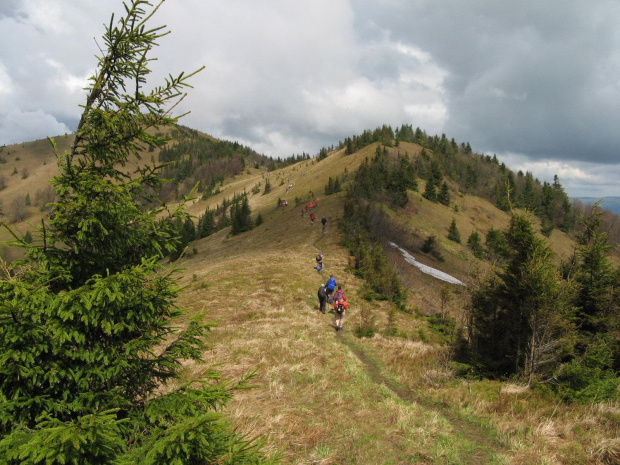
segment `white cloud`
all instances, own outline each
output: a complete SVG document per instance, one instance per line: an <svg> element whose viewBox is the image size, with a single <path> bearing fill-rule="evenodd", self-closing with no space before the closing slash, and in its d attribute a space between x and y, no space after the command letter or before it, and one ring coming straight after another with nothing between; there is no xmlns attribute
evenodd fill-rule
<svg viewBox="0 0 620 465"><path fill-rule="evenodd" d="M4 113L0 112L0 141L11 140L11 143L18 143L30 141L50 136L61 135L72 131L63 123L58 121L51 115L45 113L41 110L31 111L32 112L16 111L11 111ZM36 134L35 138L32 134Z"/></svg>
<svg viewBox="0 0 620 465"><path fill-rule="evenodd" d="M61 4L57 2L37 0L23 0L21 11L26 22L36 29L48 33L53 33L57 34L67 30L69 26L65 20L66 16Z"/></svg>
<svg viewBox="0 0 620 465"><path fill-rule="evenodd" d="M499 160L503 162L515 172L530 172L542 182L552 183L555 175L557 175L566 192L573 197L592 197L619 196L617 181L620 178L620 163L604 165L579 161L565 161L549 159L532 159L522 154L509 153L497 154Z"/></svg>
<svg viewBox="0 0 620 465"><path fill-rule="evenodd" d="M4 65L0 62L0 98L3 94L6 96L12 94L14 87L11 78L6 69Z"/></svg>

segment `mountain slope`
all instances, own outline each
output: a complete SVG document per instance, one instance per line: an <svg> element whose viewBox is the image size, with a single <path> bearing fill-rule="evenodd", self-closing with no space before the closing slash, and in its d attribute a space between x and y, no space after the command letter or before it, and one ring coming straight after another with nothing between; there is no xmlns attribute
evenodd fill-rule
<svg viewBox="0 0 620 465"><path fill-rule="evenodd" d="M344 192L323 196L328 177L338 175L347 181L364 160L373 156L378 144L372 144L348 156L337 150L321 161L305 160L268 173L264 168L247 167L238 177L224 180L219 193L187 206L197 216L239 193L247 192L254 217L260 212L265 222L251 231L230 237L228 228L190 244L182 263L180 278L185 287L180 304L216 323L209 340L212 347L204 353L202 364L187 364L185 380L203 380L214 366L225 378L237 379L253 371L255 389L239 392L226 408L238 428L249 435L265 436L268 449L282 451L284 463L297 464L459 463L573 463L591 455L598 445L614 439L619 412L617 405L564 408L546 400L543 394L509 383L467 380L453 376L458 368L449 363L449 350L439 343L443 336L427 317L441 311L443 283L407 264L395 249L385 248L408 291L407 312L396 311L386 302L363 300L365 283L351 272L349 252L341 246L337 225L343 213ZM491 227L502 229L508 224L509 216L481 198L459 193L452 185L450 207L423 199L423 180L419 192L409 192L409 203L404 210L386 209L387 214L408 233L405 247L423 262L450 274L472 286L489 265L474 258L465 246L446 240L449 224L454 218L464 241L474 229L482 235ZM350 305L343 332L334 332L332 314L322 315L317 310L316 290L332 272L344 288ZM31 191L37 186L29 182L54 163L34 157L30 176L7 187L0 195ZM448 313L459 320L469 297L463 286L448 286L453 296L446 304ZM430 235L436 235L446 262L441 263L415 249ZM326 235L299 210L314 198L320 199L315 214L328 219ZM572 251L572 241L554 229L550 241L559 258ZM373 338L356 339L353 329L370 315L375 320L376 334ZM422 147L403 142L397 150L416 157ZM317 250L325 254L325 269L318 273L314 268ZM13 146L7 159L15 155L25 162L27 155ZM289 207L278 207L278 199L288 199ZM263 195L266 177L273 189Z"/></svg>
<svg viewBox="0 0 620 465"><path fill-rule="evenodd" d="M364 283L349 271L349 253L340 246L337 223L342 214L344 193L327 196L318 195L328 176L352 171L376 149L373 145L350 156L338 151L321 162L305 161L270 174L273 192L249 195L253 212L260 211L266 222L250 232L229 237L226 230L192 244L185 260L184 281L187 286L183 302L197 311L207 309L207 317L218 322L211 339L212 349L205 354L203 366L188 367L188 377L200 377L212 364L220 364L224 376L235 378L247 372L256 372L256 389L238 394L228 408L238 427L249 434L267 436L269 447L283 451L285 463L532 463L533 457L570 456L576 443L557 443L557 438L593 418L587 414L575 422L574 413L556 412L557 426L552 432L544 426L555 405L546 405L538 395L523 387L492 382L476 383L454 379L444 346L426 342L438 339L421 315L437 313L441 306L441 287L445 284L406 264L395 250L386 249L409 291L408 306L414 313L392 312L388 303L363 300ZM419 259L472 283L471 271L486 266L474 260L464 246L450 244L445 237L450 220L456 217L463 236L475 228L484 233L486 227L504 228L509 216L479 198L455 196L459 211L423 200L419 193L410 193L410 205L405 212L391 213L416 235L438 234L447 260L442 264L417 253ZM343 332L335 333L332 316L318 313L316 291L331 272L345 288L351 306ZM321 199L315 213L328 219L327 235L300 214L300 208L313 196ZM379 332L372 339L356 339L353 332L366 312L372 314ZM455 298L449 302L449 312L458 318L468 298L461 286L451 286ZM230 191L250 187L263 179L258 173L223 186ZM570 240L555 230L551 238L557 250L570 250ZM317 251L325 253L325 270L319 273L313 268ZM399 337L383 337L389 324L396 326ZM584 451L601 438L580 438ZM278 198L289 198L290 207L276 207ZM521 412L509 418L500 413L507 409ZM536 431L527 444L521 440L532 430ZM295 196L303 201L294 209ZM290 180L294 189L285 192ZM528 401L537 406L528 410Z"/></svg>

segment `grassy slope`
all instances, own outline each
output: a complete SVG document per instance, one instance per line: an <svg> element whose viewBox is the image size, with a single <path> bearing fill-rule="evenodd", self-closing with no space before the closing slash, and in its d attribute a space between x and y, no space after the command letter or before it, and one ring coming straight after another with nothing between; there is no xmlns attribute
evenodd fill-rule
<svg viewBox="0 0 620 465"><path fill-rule="evenodd" d="M184 303L196 310L204 308L217 324L211 338L212 348L204 356L205 365L188 369L188 377L198 377L213 364L220 364L224 376L236 378L249 371L256 371L256 389L236 395L228 408L237 426L247 434L268 436L268 448L283 451L285 463L361 464L396 463L579 463L601 439L615 437L609 426L618 406L600 407L609 410L603 419L590 409L562 409L522 387L491 382L469 383L453 377L442 348L419 341L419 330L426 324L420 318L402 313L397 314L398 329L409 338L356 339L351 332L364 307L374 312L380 331L387 325L388 308L382 303L364 301L359 297L363 283L347 271L348 253L339 246L335 224L342 212L342 194L322 198L319 194L328 177L346 168L350 173L374 148L346 157L340 152L319 163L305 162L271 174L272 194L250 196L253 212L260 211L266 222L254 231L230 238L225 231L196 242L186 261ZM470 282L474 261L464 247L444 240L451 219L455 216L464 241L474 227L483 233L491 226L503 228L509 217L480 199L455 196L459 212L423 200L419 194L411 193L411 207L416 213L402 218L422 235L433 233L440 237L446 258L444 265L420 256L421 260ZM333 332L333 315L318 314L316 290L331 272L343 283L351 305L344 333ZM391 254L410 290L409 305L430 313L438 311L440 282L400 263L398 254ZM325 236L293 207L294 197L307 201L310 190L322 199L316 215L329 217L328 232ZM250 188L262 179L258 173L236 180L235 188ZM317 250L325 252L326 269L320 274L312 268ZM570 241L555 231L552 244L558 250L570 250ZM450 304L450 311L457 316L467 296L462 290ZM291 207L276 209L277 198L288 198ZM294 185L292 192L284 192L289 178ZM590 427L593 422L600 428L595 435Z"/></svg>
<svg viewBox="0 0 620 465"><path fill-rule="evenodd" d="M374 155L374 145L354 155L333 154L321 162L305 161L270 174L273 191L263 196L264 178L254 168L224 185L220 195L189 206L196 216L225 198L261 183L261 193L249 196L253 213L260 211L265 222L253 231L229 238L227 229L190 245L181 276L186 287L181 304L195 311L206 311L206 318L216 322L202 365L187 366L186 378L200 380L215 363L224 377L237 379L247 372L256 372L255 389L239 392L226 407L238 429L250 435L266 436L268 449L282 452L286 464L511 463L587 463L595 446L617 437L619 405L563 408L520 386L490 382L469 382L453 378L444 348L420 340L427 326L423 318L399 312L395 317L400 334L408 337L357 339L351 334L363 308L373 311L380 331L386 328L388 309L384 303L363 301L359 296L363 283L347 271L348 253L340 247L336 225L342 213L342 195L322 196L327 177L347 170L352 174L365 157ZM473 271L485 267L470 256L465 247L445 239L451 219L455 217L464 243L474 227L483 235L489 227L504 228L509 217L481 199L453 194L458 211L423 200L419 193L411 193L407 213L392 213L422 238L432 233L438 236L447 262L440 264L426 257L416 257L471 284ZM410 291L408 305L429 314L440 310L440 282L405 264L395 252L388 251ZM332 272L346 290L351 306L343 333L332 330L333 316L317 313L316 289ZM300 208L313 196L321 199L316 213L329 219L326 235L299 212ZM449 312L458 317L468 297L460 287L452 287L459 292L449 304ZM553 232L552 245L559 252L570 251L570 243L561 233ZM320 273L313 269L318 249L325 253L325 270ZM290 207L276 208L277 198L289 199ZM26 181L35 177L36 166L44 167L37 158ZM0 194L1 198L21 188L11 185ZM409 145L400 149L414 155L418 148ZM295 184L291 192L284 192L289 181ZM302 203L295 207L296 196Z"/></svg>

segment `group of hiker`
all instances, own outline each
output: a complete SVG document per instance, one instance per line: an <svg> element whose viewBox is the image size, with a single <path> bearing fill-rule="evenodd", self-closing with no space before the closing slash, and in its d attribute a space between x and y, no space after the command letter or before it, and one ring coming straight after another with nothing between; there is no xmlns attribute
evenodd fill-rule
<svg viewBox="0 0 620 465"><path fill-rule="evenodd" d="M336 280L332 274L325 284L322 283L318 289L319 311L324 314L326 313L326 307L327 303L333 304L333 309L335 316L335 328L337 332L343 329L344 318L348 305L346 300L346 296L341 286L337 284Z"/></svg>
<svg viewBox="0 0 620 465"><path fill-rule="evenodd" d="M315 208L316 207L318 207L318 203L319 203L318 199L315 199L308 204L303 208L301 210L301 216L303 219L305 212L306 212ZM314 212L310 212L309 218L310 218L312 224L314 224L316 219L316 216ZM325 221L327 220L324 217Z"/></svg>

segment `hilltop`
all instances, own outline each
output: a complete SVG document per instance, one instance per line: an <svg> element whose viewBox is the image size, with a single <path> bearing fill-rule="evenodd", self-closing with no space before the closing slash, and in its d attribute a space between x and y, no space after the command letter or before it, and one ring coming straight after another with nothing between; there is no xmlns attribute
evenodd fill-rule
<svg viewBox="0 0 620 465"><path fill-rule="evenodd" d="M408 293L403 310L395 311L390 302L364 299L367 284L355 274L350 252L342 246L338 225L343 216L345 191L324 195L330 177L351 183L353 173L383 145L375 141L348 154L346 146L320 156L267 168L267 160L255 159L234 176L218 180L209 192L188 204L188 211L197 217L239 194L247 193L253 217L260 213L264 221L250 231L233 236L228 227L190 243L181 263L183 291L181 304L194 312L207 311L207 318L215 323L202 364L187 364L184 379L201 379L215 366L225 378L236 379L253 372L255 389L240 391L226 407L237 428L248 435L266 437L267 449L282 451L284 463L359 464L390 463L544 463L553 459L560 463L574 463L606 456L602 445L614 440L618 414L617 404L561 407L524 385L455 377L457 368L449 362L446 328L435 321L442 309L458 322L469 299L468 290L491 271L489 263L475 258L467 246L446 239L451 221L455 221L463 239L475 231L483 235L491 228L506 229L511 216L483 198L463 192L450 180L450 206L425 199L425 181L420 178L418 191L409 191L407 207L385 211L410 237L404 246L420 261L460 280L467 286L449 285L411 266L394 247L384 249ZM32 200L55 173L55 160L45 140L3 148L5 188L0 194L5 213L13 197L30 195ZM317 310L316 289L332 273L345 290L351 307L342 333L333 331L333 314L321 315ZM549 241L559 261L571 254L575 242L559 229L551 230ZM402 141L399 146L386 149L394 156L422 157L422 145ZM314 199L320 199L315 215L328 218L326 234L300 210ZM28 220L15 223L12 228L22 234L46 214L32 204ZM444 261L418 250L428 236L436 236ZM354 329L371 318L374 337L357 338ZM325 270L314 270L316 253L325 254ZM59 148L69 144L72 136L58 137ZM272 189L265 194L265 181L269 180Z"/></svg>

